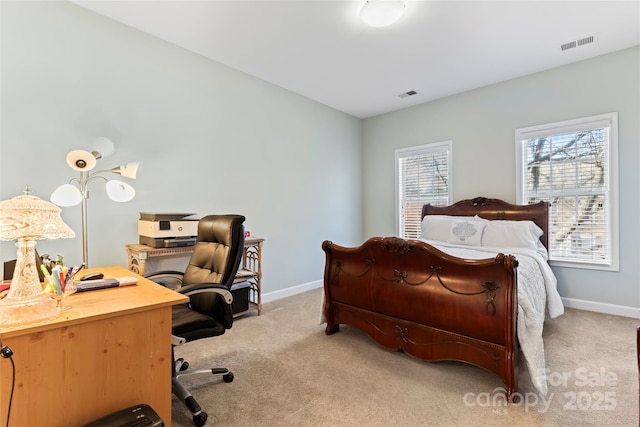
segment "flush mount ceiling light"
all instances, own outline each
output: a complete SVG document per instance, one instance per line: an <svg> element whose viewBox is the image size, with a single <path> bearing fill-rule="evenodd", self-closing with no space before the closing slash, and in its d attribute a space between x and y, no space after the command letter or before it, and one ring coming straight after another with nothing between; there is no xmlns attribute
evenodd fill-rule
<svg viewBox="0 0 640 427"><path fill-rule="evenodd" d="M400 0L369 0L361 7L359 14L363 22L373 27L385 27L394 23L402 16L406 6L404 2Z"/></svg>

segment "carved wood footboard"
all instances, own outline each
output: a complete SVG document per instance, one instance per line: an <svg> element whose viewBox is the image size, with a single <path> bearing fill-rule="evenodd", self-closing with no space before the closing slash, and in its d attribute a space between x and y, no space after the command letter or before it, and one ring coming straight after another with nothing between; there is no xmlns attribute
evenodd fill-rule
<svg viewBox="0 0 640 427"><path fill-rule="evenodd" d="M499 254L495 259L469 261L453 257L421 241L375 237L356 248L341 247L329 241L323 243L326 259L324 282L325 298L326 334L338 332L341 323L359 328L384 347L405 352L427 361L448 360L467 362L499 375L506 385L508 398L517 390L517 375L519 351L516 335L517 305L516 258Z"/></svg>

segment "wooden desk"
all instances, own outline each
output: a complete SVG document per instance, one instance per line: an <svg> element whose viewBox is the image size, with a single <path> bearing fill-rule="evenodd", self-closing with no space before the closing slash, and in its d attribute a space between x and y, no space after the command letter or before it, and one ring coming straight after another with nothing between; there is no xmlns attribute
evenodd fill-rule
<svg viewBox="0 0 640 427"><path fill-rule="evenodd" d="M251 285L250 306L256 309L258 315L260 315L262 306L261 299L262 269L262 248L264 239L255 237L246 237L244 244L244 250L242 262L239 269L237 279L239 281L248 281ZM193 252L195 246L191 246L168 248L154 248L146 245L138 244L127 244L128 269L143 276L146 272L146 262L148 258L169 256L184 255L190 256Z"/></svg>
<svg viewBox="0 0 640 427"><path fill-rule="evenodd" d="M20 427L61 427L78 426L110 413L136 404L147 403L157 412L167 426L171 426L171 306L188 301L187 297L140 277L137 285L79 293L66 297L63 304L72 306L55 319L39 324L0 329L2 344L11 348L16 370L14 395L9 426ZM12 369L10 360L0 358L0 425L5 426L11 390ZM122 267L106 267L92 270L102 272L107 277L130 276L135 274Z"/></svg>

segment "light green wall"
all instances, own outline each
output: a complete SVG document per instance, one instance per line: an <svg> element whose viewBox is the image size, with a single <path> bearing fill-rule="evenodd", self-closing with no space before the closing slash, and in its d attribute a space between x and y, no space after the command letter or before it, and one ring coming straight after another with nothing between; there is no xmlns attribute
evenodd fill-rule
<svg viewBox="0 0 640 427"><path fill-rule="evenodd" d="M561 295L566 298L631 307L640 307L640 254L638 242L640 234L639 219L640 167L640 46L585 61L493 85L365 120L364 127L364 237L395 234L394 149L447 140L453 140L453 201L478 196L499 198L516 203L514 130L518 128L617 111L619 116L620 246L620 272L610 272L554 267Z"/></svg>
<svg viewBox="0 0 640 427"><path fill-rule="evenodd" d="M114 155L98 162L105 169L128 161L143 160L138 180L129 182L137 189L136 199L123 205L108 200L101 181L93 182L89 202L89 265L127 265L125 244L137 242L138 212L194 212L200 216L216 213L243 213L247 218L246 224L252 235L266 238L263 257L264 292L270 292L322 279L324 264L321 242L326 239L355 244L361 240L361 120L337 111L66 2L1 2L1 84L0 199L20 195L28 183L34 194L46 200L56 187L78 175L64 163L68 150L86 147L96 136L109 136L117 146ZM38 241L39 253L64 254L68 263L81 263L80 207L64 208L63 218L78 234L73 240ZM15 245L3 241L1 260L15 259Z"/></svg>
<svg viewBox="0 0 640 427"><path fill-rule="evenodd" d="M1 61L0 200L21 194L26 184L44 200L59 185L76 176L63 160L67 152L85 145L98 135L113 138L117 151L101 163L108 168L133 159L145 162L137 180L131 182L138 191L134 201L121 205L108 201L99 182L92 184L89 205L89 253L91 265L126 264L125 244L137 241L136 222L140 211L214 213L245 213L251 234L266 238L264 257L265 293L322 279L324 261L320 243L327 238L343 245L356 245L369 236L395 234L393 149L453 139L453 188L455 200L481 195L515 201L515 128L615 111L619 113L620 159L620 273L555 268L562 297L633 307L639 307L640 229L637 219L640 195L640 47L471 91L362 121L224 66L66 2L1 2ZM39 253L62 253L73 263L81 260L80 237L71 240L38 242ZM80 233L80 207L64 209L63 218ZM0 260L15 258L15 248L12 242L1 242Z"/></svg>

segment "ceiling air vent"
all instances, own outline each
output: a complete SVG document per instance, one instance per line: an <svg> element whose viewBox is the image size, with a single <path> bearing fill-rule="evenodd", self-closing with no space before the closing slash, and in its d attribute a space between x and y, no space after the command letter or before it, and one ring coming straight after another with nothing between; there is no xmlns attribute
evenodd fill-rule
<svg viewBox="0 0 640 427"><path fill-rule="evenodd" d="M563 51L595 42L597 38L597 35L591 35L586 37L568 42L560 45L561 51Z"/></svg>
<svg viewBox="0 0 640 427"><path fill-rule="evenodd" d="M406 98L410 96L416 95L419 92L412 90L405 92L398 95L399 98Z"/></svg>

